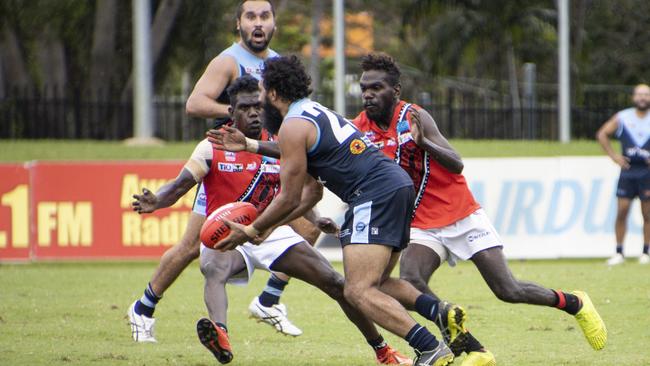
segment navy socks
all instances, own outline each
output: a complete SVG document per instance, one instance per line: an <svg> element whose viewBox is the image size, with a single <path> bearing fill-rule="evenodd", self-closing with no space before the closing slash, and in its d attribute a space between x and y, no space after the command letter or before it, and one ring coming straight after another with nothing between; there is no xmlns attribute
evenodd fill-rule
<svg viewBox="0 0 650 366"><path fill-rule="evenodd" d="M263 291L259 296L259 301L261 305L266 307L270 307L279 303L280 296L282 295L284 288L289 283L278 278L275 274L271 274L266 286Z"/></svg>
<svg viewBox="0 0 650 366"><path fill-rule="evenodd" d="M146 288L142 297L142 298L135 303L134 310L136 314L143 315L147 317L152 318L155 310L156 305L161 298L161 297L155 294L151 287L151 284L149 283Z"/></svg>

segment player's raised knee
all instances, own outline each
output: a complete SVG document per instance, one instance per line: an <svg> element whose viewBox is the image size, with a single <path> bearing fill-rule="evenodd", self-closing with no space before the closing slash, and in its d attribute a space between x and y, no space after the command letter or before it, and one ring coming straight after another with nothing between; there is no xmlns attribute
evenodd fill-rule
<svg viewBox="0 0 650 366"><path fill-rule="evenodd" d="M201 272L206 279L218 280L227 281L231 274L231 265L230 261L224 260L219 260L219 258L207 258L203 257L205 258L201 258L200 268Z"/></svg>
<svg viewBox="0 0 650 366"><path fill-rule="evenodd" d="M326 294L335 300L339 301L345 299L344 290L345 282L343 276L333 270L325 276L326 280L322 289Z"/></svg>
<svg viewBox="0 0 650 366"><path fill-rule="evenodd" d="M424 278L418 274L408 271L400 271L400 279L404 280L414 286L418 291L425 292L428 290L428 285Z"/></svg>
<svg viewBox="0 0 650 366"><path fill-rule="evenodd" d="M356 284L352 284L346 280L344 287L344 296L347 301L353 305L357 306L363 302L365 292L365 288Z"/></svg>

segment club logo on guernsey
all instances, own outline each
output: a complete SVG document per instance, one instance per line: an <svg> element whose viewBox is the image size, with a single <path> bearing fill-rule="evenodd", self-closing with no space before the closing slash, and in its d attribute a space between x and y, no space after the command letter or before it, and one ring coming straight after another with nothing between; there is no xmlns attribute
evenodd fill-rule
<svg viewBox="0 0 650 366"><path fill-rule="evenodd" d="M247 74L256 75L261 75L263 70L263 68L261 67L245 67L245 71Z"/></svg>
<svg viewBox="0 0 650 366"><path fill-rule="evenodd" d="M201 192L202 193L199 193L197 201L197 204L202 206L206 206L207 202L207 198L206 194Z"/></svg>
<svg viewBox="0 0 650 366"><path fill-rule="evenodd" d="M363 232L365 230L366 226L366 224L362 222L360 222L356 224L355 228L357 232Z"/></svg>
<svg viewBox="0 0 650 366"><path fill-rule="evenodd" d="M228 161L235 161L236 159L236 154L234 152L226 151L225 154L225 159Z"/></svg>
<svg viewBox="0 0 650 366"><path fill-rule="evenodd" d="M357 155L362 153L367 147L366 143L363 140L359 139L355 139L351 141L350 146L350 152L353 154Z"/></svg>
<svg viewBox="0 0 650 366"><path fill-rule="evenodd" d="M280 172L280 167L279 165L271 164L265 164L260 167L262 173L279 174Z"/></svg>
<svg viewBox="0 0 650 366"><path fill-rule="evenodd" d="M398 136L399 143L400 145L412 140L412 136L410 132L408 132ZM393 142L394 144L394 141Z"/></svg>
<svg viewBox="0 0 650 366"><path fill-rule="evenodd" d="M233 163L220 163L222 162L218 163L218 169L219 171L236 173L237 172L241 172L245 169L244 168L243 164Z"/></svg>
<svg viewBox="0 0 650 366"><path fill-rule="evenodd" d="M250 171L255 171L257 168L257 163L255 162L251 163L248 163L246 167L247 170Z"/></svg>

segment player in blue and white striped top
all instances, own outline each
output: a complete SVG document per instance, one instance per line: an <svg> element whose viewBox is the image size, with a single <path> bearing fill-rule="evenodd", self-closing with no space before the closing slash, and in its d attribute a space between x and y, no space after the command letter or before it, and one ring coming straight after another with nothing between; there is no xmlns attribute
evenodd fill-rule
<svg viewBox="0 0 650 366"><path fill-rule="evenodd" d="M650 95L650 86L641 83L635 87L632 99L634 107L622 110L612 117L598 130L597 137L599 142L613 161L621 167L621 171L617 187L618 207L615 229L617 246L615 255L608 260L609 266L624 263L623 244L626 232L628 214L633 198L639 197L644 220L643 229L644 243L643 252L639 259L639 263L644 264L650 263L649 249L650 237ZM615 152L611 146L609 139L613 136L620 140L622 150L621 154Z"/></svg>

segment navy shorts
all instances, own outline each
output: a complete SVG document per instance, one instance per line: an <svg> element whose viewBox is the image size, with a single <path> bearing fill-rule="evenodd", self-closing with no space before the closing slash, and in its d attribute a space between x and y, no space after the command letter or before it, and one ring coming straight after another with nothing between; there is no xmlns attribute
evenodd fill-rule
<svg viewBox="0 0 650 366"><path fill-rule="evenodd" d="M376 244L390 246L396 252L406 248L410 239L410 227L414 208L415 194L413 186L407 186L380 197L365 201L361 199L350 205L345 215L345 222L341 228L340 239L343 246L350 244Z"/></svg>
<svg viewBox="0 0 650 366"><path fill-rule="evenodd" d="M650 200L650 169L646 168L637 169L633 168L632 169L621 173L617 187L617 197L622 198L635 199L633 198L638 197L642 200Z"/></svg>

